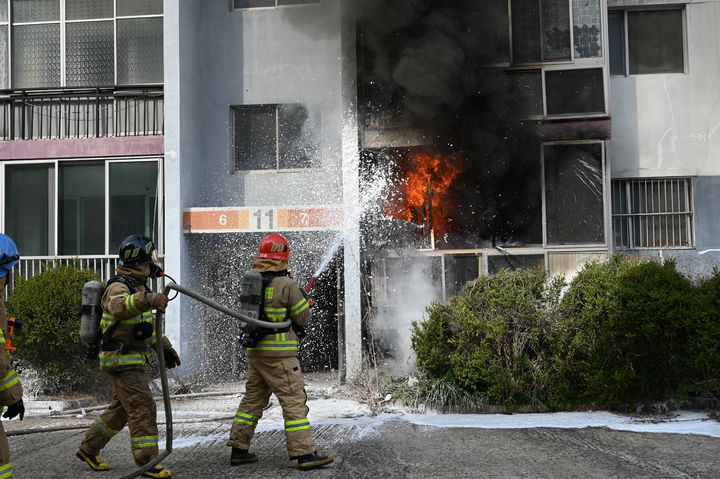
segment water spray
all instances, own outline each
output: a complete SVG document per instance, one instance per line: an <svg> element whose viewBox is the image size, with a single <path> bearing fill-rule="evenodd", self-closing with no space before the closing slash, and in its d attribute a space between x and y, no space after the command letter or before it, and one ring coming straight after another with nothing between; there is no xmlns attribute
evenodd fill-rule
<svg viewBox="0 0 720 479"><path fill-rule="evenodd" d="M318 278L327 267L340 247L344 239L344 233L342 232L337 234L333 241L323 255L320 264L312 276L303 289L305 293L309 293L315 284Z"/></svg>

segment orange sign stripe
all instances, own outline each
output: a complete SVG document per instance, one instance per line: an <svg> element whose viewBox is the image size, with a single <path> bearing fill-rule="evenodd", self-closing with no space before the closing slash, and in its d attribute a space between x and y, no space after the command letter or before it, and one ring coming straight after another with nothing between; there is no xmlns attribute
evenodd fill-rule
<svg viewBox="0 0 720 479"><path fill-rule="evenodd" d="M216 211L194 211L184 212L183 217L183 226L185 230L212 230L235 229L249 229L249 212L246 210L218 210Z"/></svg>

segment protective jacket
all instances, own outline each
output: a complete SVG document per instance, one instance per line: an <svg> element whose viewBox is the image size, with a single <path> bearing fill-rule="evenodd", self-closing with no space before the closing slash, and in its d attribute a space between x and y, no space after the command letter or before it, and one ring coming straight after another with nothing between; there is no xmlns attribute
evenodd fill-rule
<svg viewBox="0 0 720 479"><path fill-rule="evenodd" d="M16 372L12 367L10 355L5 350L5 337L4 333L7 329L7 319L5 305L5 287L7 276L1 276L0 282L0 379L0 409L16 403L22 399L23 390ZM4 478L11 477L13 472L12 463L10 462L9 447L4 429L0 423L0 478Z"/></svg>
<svg viewBox="0 0 720 479"><path fill-rule="evenodd" d="M118 371L143 367L155 361L151 346L156 342L153 315L151 311L151 300L150 291L144 283L149 271L149 265L139 266L119 266L115 269L119 275L131 278L135 281L136 292L132 293L126 284L119 282L114 282L107 287L102 299L103 314L100 326L104 336L114 326L109 343L104 345L100 353L100 365L102 369ZM139 339L133 334L140 328L141 323L147 323L146 329L151 332L146 339ZM165 348L171 347L167 338L163 338Z"/></svg>
<svg viewBox="0 0 720 479"><path fill-rule="evenodd" d="M263 304L263 314L268 321L275 322L282 322L289 318L293 324L302 327L306 326L311 318L311 314L308 303L299 286L293 279L287 276L278 276L273 278L265 290ZM290 330L286 332L265 335L255 346L246 348L248 357L260 356L293 357L298 355L299 340L294 331ZM260 272L276 272L287 270L288 266L287 262L283 260L258 258L253 266L253 270Z"/></svg>

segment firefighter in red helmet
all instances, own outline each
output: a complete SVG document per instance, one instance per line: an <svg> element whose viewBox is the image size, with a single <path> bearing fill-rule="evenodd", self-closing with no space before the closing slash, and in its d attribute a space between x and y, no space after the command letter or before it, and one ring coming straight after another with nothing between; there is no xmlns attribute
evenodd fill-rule
<svg viewBox="0 0 720 479"><path fill-rule="evenodd" d="M293 327L286 330L261 332L255 344L247 346L248 366L246 384L246 390L235 416L228 443L232 447L231 465L255 462L259 458L257 454L248 452L255 428L273 393L278 399L283 411L286 440L290 460L298 460L298 469L309 470L323 466L333 461L333 457L318 455L313 442L310 424L307 417L309 410L306 404L307 397L298 358L299 339L304 333L304 328L311 318L310 308L303 292L296 282L288 276L288 261L290 250L287 240L280 234L270 234L262 239L253 269L263 275L263 301L261 313L263 321L282 322L289 318Z"/></svg>

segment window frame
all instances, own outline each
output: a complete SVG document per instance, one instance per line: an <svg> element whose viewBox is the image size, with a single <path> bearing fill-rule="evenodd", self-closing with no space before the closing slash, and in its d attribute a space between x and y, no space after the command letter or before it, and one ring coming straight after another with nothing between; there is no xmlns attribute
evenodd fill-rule
<svg viewBox="0 0 720 479"><path fill-rule="evenodd" d="M267 103L230 105L230 173L235 175L254 174L298 173L322 169L321 159L322 155L315 159L316 164L305 168L280 168L280 162L281 158L280 151L280 107L290 105L299 105L304 107L310 115L310 111L304 103L295 102L293 103ZM266 169L246 169L238 168L238 163L236 155L236 145L235 134L236 130L235 121L235 116L236 110L246 108L250 109L260 107L274 107L275 115L275 167ZM318 119L318 126L319 130L317 140L318 153L320 152L322 144L322 119L317 111Z"/></svg>
<svg viewBox="0 0 720 479"><path fill-rule="evenodd" d="M229 4L229 11L246 11L263 10L267 10L289 8L298 8L305 7L318 6L321 4L321 0L316 0L311 3L305 3L282 5L278 5L278 0L273 0L275 4L274 6L252 7L235 7L235 0L228 0Z"/></svg>
<svg viewBox="0 0 720 479"><path fill-rule="evenodd" d="M634 182L643 182L647 183L657 181L665 182L675 180L682 181L689 211L657 213L615 213L611 210L611 223L613 228L612 245L614 250L621 251L648 250L668 249L679 250L691 250L696 249L696 226L695 190L696 176L674 176L670 177L645 177L623 178L613 178L611 182L622 182L623 203L630 212L630 190L628 186ZM631 224L643 216L672 216L674 215L683 215L687 224L688 244L683 246L669 246L664 244L659 246L638 246L633 234L628 233L628 246L620 246L615 244L615 218L627 218ZM614 191L614 186L611 190L611 195Z"/></svg>
<svg viewBox="0 0 720 479"><path fill-rule="evenodd" d="M51 88L56 87L63 88L67 87L67 37L66 32L67 24L76 23L105 22L113 21L113 85L80 85L71 87L74 88L105 86L118 86L118 31L117 26L118 20L154 18L164 18L164 14L130 15L118 16L117 0L113 0L113 17L78 19L66 20L66 0L59 0L60 15L58 20L30 22L15 22L13 18L12 5L12 0L6 0L5 4L8 18L7 22L0 22L0 27L7 26L8 30L8 43L7 47L8 63L8 85L0 85L0 89L20 89L24 87L13 84L12 52L13 40L13 27L18 26L59 24L60 30L60 82L59 86L51 85L44 85L37 88ZM148 83L146 82L128 85L162 86L164 82Z"/></svg>
<svg viewBox="0 0 720 479"><path fill-rule="evenodd" d="M623 18L623 62L624 74L611 73L609 66L609 30L608 33L607 49L608 61L608 72L610 77L615 78L655 75L689 75L688 34L687 11L686 4L661 4L637 6L631 6L613 7L608 9L608 17L610 12L622 12ZM628 12L649 11L662 11L671 10L680 11L681 15L683 64L683 71L679 72L634 73L629 73L629 56L630 48L628 36Z"/></svg>
<svg viewBox="0 0 720 479"><path fill-rule="evenodd" d="M156 240L160 254L164 254L164 158L160 156L148 156L136 157L127 157L68 158L56 159L28 160L16 160L0 161L0 184L4 187L6 178L5 171L5 166L16 166L49 165L52 177L50 181L52 185L51 192L48 219L51 229L48 244L48 254L41 257L57 257L59 249L60 215L59 199L60 189L59 169L62 163L74 164L91 163L104 163L104 238L103 255L93 254L69 255L73 257L84 258L94 258L100 256L111 256L115 254L115 246L109 245L110 235L110 165L120 163L132 163L155 162L157 166L157 209ZM0 196L0 232L6 232L6 196L3 192Z"/></svg>

